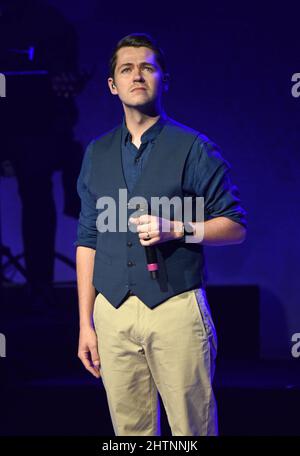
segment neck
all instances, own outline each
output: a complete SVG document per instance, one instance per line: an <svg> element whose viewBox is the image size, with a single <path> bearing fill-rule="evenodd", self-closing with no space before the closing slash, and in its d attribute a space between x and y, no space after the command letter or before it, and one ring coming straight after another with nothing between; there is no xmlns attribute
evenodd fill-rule
<svg viewBox="0 0 300 456"><path fill-rule="evenodd" d="M151 112L143 112L139 110L131 108L127 106L124 106L124 110L126 125L132 137L132 142L139 141L143 133L147 130L158 121L160 117L165 117L165 113L163 109L158 110L154 110Z"/></svg>

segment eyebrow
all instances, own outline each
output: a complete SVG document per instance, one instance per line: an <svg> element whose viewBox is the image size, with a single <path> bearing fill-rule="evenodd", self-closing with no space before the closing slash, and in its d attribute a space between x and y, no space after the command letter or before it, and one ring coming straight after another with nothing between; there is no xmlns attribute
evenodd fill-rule
<svg viewBox="0 0 300 456"><path fill-rule="evenodd" d="M120 65L118 69L120 69L124 66L131 66L134 64L129 62L128 63L124 63L121 65ZM140 65L147 65L155 67L155 64L148 62L141 62Z"/></svg>

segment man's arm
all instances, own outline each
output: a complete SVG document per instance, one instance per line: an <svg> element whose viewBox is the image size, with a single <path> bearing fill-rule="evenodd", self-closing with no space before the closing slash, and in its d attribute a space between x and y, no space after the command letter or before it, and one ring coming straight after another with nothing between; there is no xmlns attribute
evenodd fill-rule
<svg viewBox="0 0 300 456"><path fill-rule="evenodd" d="M203 135L201 135L201 140L196 142L192 150L188 168L185 178L185 190L198 196L204 196L204 217L196 222L189 222L193 230L194 241L190 236L186 237L187 242L199 242L205 245L217 246L235 244L240 244L245 240L247 229L246 211L242 206L238 188L232 183L230 175L230 164L222 157L220 148Z"/></svg>
<svg viewBox="0 0 300 456"><path fill-rule="evenodd" d="M157 243L166 242L172 240L179 240L184 238L185 242L190 243L201 243L205 245L218 246L242 243L245 239L246 235L246 228L241 224L223 216L213 218L204 222L188 222L189 230L185 230L185 224L181 221L171 221L154 216L146 214L136 218L130 218L130 222L136 224L139 235L140 241L143 246L149 246ZM169 230L162 230L162 226L169 226ZM148 232L151 236L151 239L146 241Z"/></svg>
<svg viewBox="0 0 300 456"><path fill-rule="evenodd" d="M77 184L77 190L81 200L81 208L78 225L76 246L76 259L77 281L79 307L80 329L78 351L78 356L88 371L97 377L100 376L98 369L100 362L97 346L97 337L92 320L95 297L95 289L92 282L97 239L96 219L97 217L96 202L90 193L88 185L91 167L91 155L93 148L93 143L90 143L86 151Z"/></svg>
<svg viewBox="0 0 300 456"><path fill-rule="evenodd" d="M185 242L199 242L204 245L214 246L218 246L236 244L240 244L245 240L247 231L243 225L226 217L217 217L203 222L189 222L189 226L193 228L193 232L184 232L184 226L182 222L178 221L174 222L173 229L173 235L175 239L180 239L186 234Z"/></svg>
<svg viewBox="0 0 300 456"><path fill-rule="evenodd" d="M80 328L83 327L93 327L92 317L95 298L95 289L92 283L92 278L94 265L95 251L94 249L82 246L78 246L76 252L76 261L77 283L78 289L79 311Z"/></svg>
<svg viewBox="0 0 300 456"><path fill-rule="evenodd" d="M79 337L78 356L88 371L98 378L100 377L99 369L100 365L100 360L97 345L97 337L94 329L93 320L93 312L95 297L95 289L92 283L92 279L94 266L95 250L91 248L83 246L78 246L76 252L76 263L77 281L79 308L80 333Z"/></svg>

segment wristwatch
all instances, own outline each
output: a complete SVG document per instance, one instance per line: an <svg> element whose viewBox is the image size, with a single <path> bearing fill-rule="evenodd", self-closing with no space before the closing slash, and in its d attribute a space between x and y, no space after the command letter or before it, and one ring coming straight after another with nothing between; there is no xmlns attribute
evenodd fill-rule
<svg viewBox="0 0 300 456"><path fill-rule="evenodd" d="M194 228L191 222L184 222L184 239L186 235L187 236L192 236L194 233Z"/></svg>
<svg viewBox="0 0 300 456"><path fill-rule="evenodd" d="M183 223L182 224L182 235L179 239L179 241L184 242L185 242L186 235L187 236L192 236L194 233L194 228L191 222L185 222Z"/></svg>

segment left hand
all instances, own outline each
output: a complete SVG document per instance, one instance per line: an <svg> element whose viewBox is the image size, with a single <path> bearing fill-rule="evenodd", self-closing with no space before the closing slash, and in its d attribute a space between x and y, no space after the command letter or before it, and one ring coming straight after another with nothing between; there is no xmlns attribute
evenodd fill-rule
<svg viewBox="0 0 300 456"><path fill-rule="evenodd" d="M182 237L184 233L183 232L182 222L178 221L170 221L170 220L147 214L144 214L138 217L130 217L129 220L130 223L137 225L136 229L138 233L141 245L146 246L153 245L159 243L166 242L171 240L178 239Z"/></svg>

